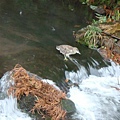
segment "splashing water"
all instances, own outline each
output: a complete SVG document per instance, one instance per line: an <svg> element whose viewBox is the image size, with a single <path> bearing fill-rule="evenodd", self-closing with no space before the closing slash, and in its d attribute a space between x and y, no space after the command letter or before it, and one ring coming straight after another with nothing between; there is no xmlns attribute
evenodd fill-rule
<svg viewBox="0 0 120 120"><path fill-rule="evenodd" d="M2 78L1 77L0 84L0 120L32 120L28 115L20 111L17 107L17 99L12 97L12 96L7 97L9 96L7 96L7 91L10 85L14 83L11 81L10 75L11 77L11 72L6 72Z"/></svg>
<svg viewBox="0 0 120 120"><path fill-rule="evenodd" d="M70 90L69 95L70 93L70 98L75 104L77 109L77 113L72 117L76 120L119 120L120 118L120 112L119 114L120 108L120 84L119 86L118 81L120 78L120 66L113 63L111 63L111 66L105 67L98 70L99 76L91 75L90 75L83 80L82 79L82 83L79 85L82 91L81 91L76 87L73 86ZM84 73L83 68L82 70L77 72L78 73L72 72L65 72L66 78L69 78L73 81L71 82L76 82L76 80L77 79L79 79L79 77L78 72L82 74L82 71L84 75ZM81 81L79 80L77 80L77 81ZM75 75L76 77L74 77ZM77 78L75 79L73 78Z"/></svg>
<svg viewBox="0 0 120 120"><path fill-rule="evenodd" d="M120 86L118 81L120 78L120 66L113 63L111 63L111 66L105 67L102 68L97 71L99 75L100 76L92 75L94 74L90 75L87 74L87 70L82 66L81 66L75 61L78 66L80 66L80 69L76 72L71 72L65 71L65 76L74 82L80 82L79 87L81 88L81 92L78 87L72 86L69 91L70 99L74 102L77 109L77 112L72 116L74 120L119 120L120 116L120 90L119 92ZM0 82L0 120L33 120L25 113L24 113L17 108L17 100L11 96L7 98L7 90L10 84L13 84L10 77L11 72L7 72L1 79ZM49 80L45 79L42 79L45 81L55 85L54 83Z"/></svg>
<svg viewBox="0 0 120 120"><path fill-rule="evenodd" d="M76 72L78 73L72 72L69 73L68 71L65 71L66 78L78 84L82 82L82 80L86 78L87 76L88 78L87 70L83 67L85 66L81 66L77 61L77 60L69 56L70 61L77 66L79 70ZM82 71L82 72L81 73L81 71Z"/></svg>
<svg viewBox="0 0 120 120"><path fill-rule="evenodd" d="M12 96L9 97L2 100L0 100L0 120L32 120L28 115L20 111L17 107L17 99L12 97Z"/></svg>

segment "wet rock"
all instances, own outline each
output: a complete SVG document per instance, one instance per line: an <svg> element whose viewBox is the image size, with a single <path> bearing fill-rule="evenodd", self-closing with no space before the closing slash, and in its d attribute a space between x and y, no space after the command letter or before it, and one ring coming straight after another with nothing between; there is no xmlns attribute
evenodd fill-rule
<svg viewBox="0 0 120 120"><path fill-rule="evenodd" d="M105 11L103 7L101 6L99 6L95 9L93 10L99 14L105 14Z"/></svg>
<svg viewBox="0 0 120 120"><path fill-rule="evenodd" d="M69 99L63 99L62 101L61 99L61 104L63 109L67 111L67 115L71 115L76 112L76 108L74 103Z"/></svg>
<svg viewBox="0 0 120 120"><path fill-rule="evenodd" d="M24 111L27 112L31 112L29 111L33 108L34 104L34 101L37 99L35 97L29 94L28 96L23 96L19 99L21 100L18 100L18 107Z"/></svg>
<svg viewBox="0 0 120 120"><path fill-rule="evenodd" d="M19 108L24 112L30 115L30 117L31 117L35 120L49 120L49 118L46 114L46 119L44 119L42 115L38 114L35 110L35 113L33 114L30 112L31 110L34 106L34 101L37 99L35 97L29 94L28 96L23 96L19 99L21 100L18 100L18 108Z"/></svg>
<svg viewBox="0 0 120 120"><path fill-rule="evenodd" d="M31 112L35 105L36 101L37 100L38 100L37 96L31 95L33 94L29 94L27 95L23 95L19 98L21 99L18 99L18 108L19 108L24 112L28 114L33 118L35 119L33 120L49 120L50 118L47 114L46 112L41 110L39 113L35 110L34 113ZM65 98L60 100L62 101L60 102L62 109L66 111L67 112L66 116L67 118L67 114L69 116L76 112L75 104L70 100ZM32 73L28 72L29 76L32 77L34 76L34 78L41 79L40 77Z"/></svg>
<svg viewBox="0 0 120 120"><path fill-rule="evenodd" d="M39 114L35 111L35 113L33 114L30 112L34 105L34 102L36 99L34 96L30 95L26 96L22 96L20 99L19 101L18 99L18 108L19 108L24 112L28 114L33 118L36 120L50 120L50 117L46 115L45 113L41 112L41 113L45 114L45 119L44 117L43 119L43 116ZM62 100L61 101L61 105L63 109L67 111L67 115L66 113L67 117L68 117L76 112L76 108L74 103L69 99L64 99Z"/></svg>

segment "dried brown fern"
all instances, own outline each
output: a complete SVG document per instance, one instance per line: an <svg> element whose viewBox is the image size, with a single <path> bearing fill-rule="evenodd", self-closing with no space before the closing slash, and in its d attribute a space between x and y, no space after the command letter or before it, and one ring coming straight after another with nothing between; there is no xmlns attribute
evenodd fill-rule
<svg viewBox="0 0 120 120"><path fill-rule="evenodd" d="M13 75L12 76L14 81L14 85L10 87L8 91L9 95L12 93L18 99L19 99L24 95L28 96L30 94L36 97L38 99L35 102L35 104L31 111L33 114L35 110L36 111L41 114L42 110L43 111L53 119L51 120L64 120L66 113L66 111L62 109L60 103L61 99L65 99L66 98L66 94L59 90L54 87L54 86L44 82L35 78L35 76L29 76L28 72L21 66L17 64L12 71Z"/></svg>

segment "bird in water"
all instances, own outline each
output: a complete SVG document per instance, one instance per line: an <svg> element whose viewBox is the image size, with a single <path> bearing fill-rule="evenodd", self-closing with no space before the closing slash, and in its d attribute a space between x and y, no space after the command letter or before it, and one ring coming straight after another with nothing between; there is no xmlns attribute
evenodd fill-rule
<svg viewBox="0 0 120 120"><path fill-rule="evenodd" d="M73 47L69 45L58 45L60 46L56 46L56 49L60 51L60 54L61 52L64 56L64 60L68 60L66 59L71 57L69 56L77 53L80 54L81 54L78 49L77 47Z"/></svg>

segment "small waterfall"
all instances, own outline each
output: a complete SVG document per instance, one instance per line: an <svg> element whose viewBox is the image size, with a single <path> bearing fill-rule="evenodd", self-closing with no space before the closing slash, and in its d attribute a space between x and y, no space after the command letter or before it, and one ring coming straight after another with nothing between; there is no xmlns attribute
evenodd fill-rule
<svg viewBox="0 0 120 120"><path fill-rule="evenodd" d="M77 61L76 59L69 56L69 58L71 61L72 62L77 66L80 71L81 66Z"/></svg>
<svg viewBox="0 0 120 120"><path fill-rule="evenodd" d="M119 120L120 116L120 112L119 114L120 108L120 84L119 86L118 81L120 78L120 66L115 64L116 63L111 62L111 66L100 68L102 69L98 69L99 76L93 75L89 75L89 76L84 78L79 86L81 89L81 90L74 86L71 87L69 93L70 98L75 104L77 109L77 113L74 114L73 117L76 120ZM71 82L81 81L79 75L79 73L83 73L83 76L84 76L85 71L83 72L83 69L80 69L76 72L70 72L66 71L65 74L67 79L68 78L73 81Z"/></svg>
<svg viewBox="0 0 120 120"><path fill-rule="evenodd" d="M85 67L80 65L75 59L72 59L74 63L78 66L79 70L75 72L73 71L65 71L65 75L67 79L70 79L73 83L77 82L81 83L79 84L80 90L79 88L75 86L71 86L68 93L69 95L69 99L71 99L75 104L77 110L75 114L72 116L71 120L119 120L120 116L120 112L119 114L120 108L120 85L118 84L118 80L120 80L120 66L115 64L116 63L111 62L111 66L105 67L103 67L97 70L97 73L99 73L99 76L92 74L88 75ZM24 113L17 108L17 100L11 96L7 97L7 90L9 87L9 85L13 84L10 77L11 73L12 72L6 72L0 81L0 120L33 120L25 113ZM55 83L51 82L51 80L46 79L42 79L45 81L56 86ZM97 63L94 65L98 65Z"/></svg>
<svg viewBox="0 0 120 120"><path fill-rule="evenodd" d="M14 84L12 81L11 77L10 79L11 73L9 70L8 72L6 72L2 78L0 80L0 120L32 120L28 115L20 111L17 107L17 99L12 97L13 96L9 96L8 98L7 91L8 89L11 84Z"/></svg>
<svg viewBox="0 0 120 120"><path fill-rule="evenodd" d="M20 111L17 107L17 99L12 97L11 95L10 97L6 98L8 97L4 98L6 99L0 100L0 120L32 120L28 115Z"/></svg>
<svg viewBox="0 0 120 120"><path fill-rule="evenodd" d="M87 77L88 77L87 71L84 66L80 65L75 58L73 58L69 56L70 61L78 67L78 71L75 73L76 72L72 72L72 74L69 74L69 72L65 71L65 74L66 78L72 81L74 81L74 83L80 84L84 78L85 79Z"/></svg>

